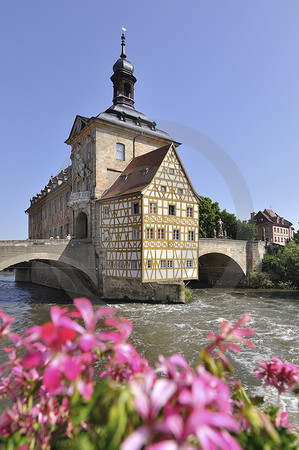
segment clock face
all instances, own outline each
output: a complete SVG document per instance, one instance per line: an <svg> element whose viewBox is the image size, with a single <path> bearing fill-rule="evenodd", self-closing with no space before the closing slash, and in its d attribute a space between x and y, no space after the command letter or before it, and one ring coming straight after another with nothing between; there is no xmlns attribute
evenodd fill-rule
<svg viewBox="0 0 299 450"><path fill-rule="evenodd" d="M77 123L77 132L80 132L82 127L82 122L80 119Z"/></svg>

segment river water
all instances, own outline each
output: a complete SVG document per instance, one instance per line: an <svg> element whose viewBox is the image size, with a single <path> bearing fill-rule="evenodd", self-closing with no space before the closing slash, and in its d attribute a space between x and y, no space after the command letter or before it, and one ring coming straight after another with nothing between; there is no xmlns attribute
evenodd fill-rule
<svg viewBox="0 0 299 450"><path fill-rule="evenodd" d="M222 317L234 323L245 312L249 312L251 319L250 327L256 331L256 336L252 339L256 345L252 350L245 346L240 353L230 352L229 356L235 368L236 374L251 395L263 395L268 404L277 404L278 399L274 388L264 387L254 374L253 370L261 359L270 359L272 355L299 365L298 339L299 335L298 309L299 305L299 291L262 291L243 289L198 289L193 291L192 301L188 304L159 305L136 303L113 304L117 311L133 323L132 342L138 351L154 365L159 355L169 356L174 353L181 353L192 366L196 363L200 347L206 343L205 338L208 332L218 332ZM62 306L71 304L72 300L60 291L31 284L15 283L13 273L1 272L0 277L0 306L5 313L16 318L13 331L20 332L30 326L40 324L49 320L49 310L55 303ZM288 410L290 419L294 424L299 425L298 402L291 392L281 395L280 408ZM102 306L102 301L94 301L95 307ZM4 361L0 342L0 361Z"/></svg>

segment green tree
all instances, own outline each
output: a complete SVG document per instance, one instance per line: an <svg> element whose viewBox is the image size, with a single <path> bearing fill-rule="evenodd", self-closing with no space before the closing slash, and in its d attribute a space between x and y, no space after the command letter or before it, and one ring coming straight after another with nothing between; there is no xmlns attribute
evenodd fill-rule
<svg viewBox="0 0 299 450"><path fill-rule="evenodd" d="M201 201L199 205L199 237L203 238L205 237L212 238L214 235L214 228L218 233L219 229L220 208L218 202L214 202L208 197L201 197Z"/></svg>
<svg viewBox="0 0 299 450"><path fill-rule="evenodd" d="M293 285L299 288L299 245L295 242L290 242L289 244L282 248L278 250L275 255L275 252L269 253L264 256L262 269L269 273L273 273L283 282L289 282Z"/></svg>
<svg viewBox="0 0 299 450"><path fill-rule="evenodd" d="M225 209L221 211L220 215L221 219L223 222L223 230L227 231L227 236L232 239L236 239L237 233L237 219L235 215L231 213L228 213Z"/></svg>
<svg viewBox="0 0 299 450"><path fill-rule="evenodd" d="M246 222L240 221L242 220L237 219L236 230L236 239L243 240L254 240L256 239L258 234L257 227L255 224L250 224Z"/></svg>
<svg viewBox="0 0 299 450"><path fill-rule="evenodd" d="M299 244L299 230L296 230L298 231L294 233L294 239L295 243Z"/></svg>

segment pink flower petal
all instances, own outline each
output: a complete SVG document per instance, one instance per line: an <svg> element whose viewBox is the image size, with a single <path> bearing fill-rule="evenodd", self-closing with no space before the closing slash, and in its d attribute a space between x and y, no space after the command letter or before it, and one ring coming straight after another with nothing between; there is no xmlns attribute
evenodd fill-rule
<svg viewBox="0 0 299 450"><path fill-rule="evenodd" d="M75 380L80 376L82 372L82 368L79 359L75 357L71 357L69 356L64 359L63 369L64 374L70 381L74 381Z"/></svg>
<svg viewBox="0 0 299 450"><path fill-rule="evenodd" d="M123 442L121 446L121 450L140 450L143 446L149 434L149 430L147 426L145 425L144 425L140 427L134 432Z"/></svg>
<svg viewBox="0 0 299 450"><path fill-rule="evenodd" d="M82 380L79 380L77 385L79 393L83 396L86 401L90 401L93 391L93 385Z"/></svg>
<svg viewBox="0 0 299 450"><path fill-rule="evenodd" d="M155 383L152 391L151 398L152 408L157 412L163 407L172 396L176 390L176 384L174 381L163 379L158 379Z"/></svg>
<svg viewBox="0 0 299 450"><path fill-rule="evenodd" d="M84 298L76 298L78 299L74 299L74 303L77 308L80 312L85 324L86 328L89 329L93 319L93 308L91 303L88 299Z"/></svg>
<svg viewBox="0 0 299 450"><path fill-rule="evenodd" d="M45 371L43 377L43 383L45 387L49 390L55 389L56 388L60 385L62 377L60 372L58 368L54 366L49 366Z"/></svg>
<svg viewBox="0 0 299 450"><path fill-rule="evenodd" d="M42 354L40 352L36 351L37 352L31 352L26 355L23 359L22 364L23 365L25 369L30 369L38 365L42 362L43 358Z"/></svg>

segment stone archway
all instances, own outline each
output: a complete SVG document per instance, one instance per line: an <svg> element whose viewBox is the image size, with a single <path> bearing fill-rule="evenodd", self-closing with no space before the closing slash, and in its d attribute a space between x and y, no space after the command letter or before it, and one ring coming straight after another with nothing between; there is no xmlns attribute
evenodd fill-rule
<svg viewBox="0 0 299 450"><path fill-rule="evenodd" d="M75 238L79 239L83 239L88 237L88 218L86 213L82 212L80 212L77 217L76 222L76 229Z"/></svg>
<svg viewBox="0 0 299 450"><path fill-rule="evenodd" d="M200 279L206 283L211 286L222 286L233 287L237 286L246 282L246 276L244 272L238 263L233 259L227 255L214 252L216 253L210 253L203 255L199 258L200 272Z"/></svg>

